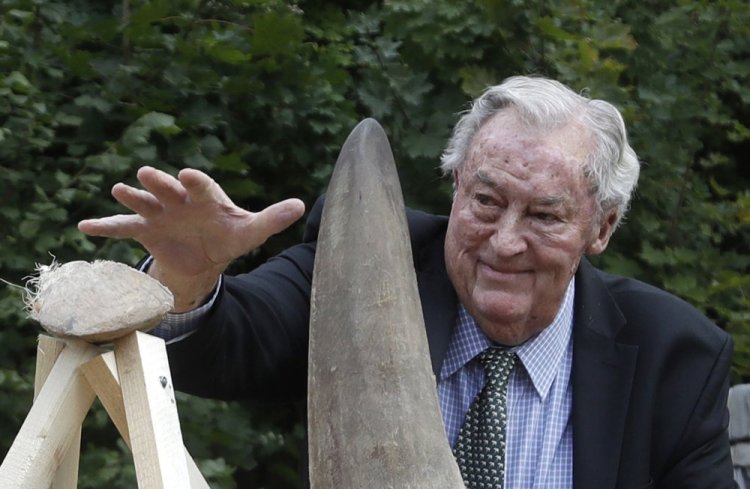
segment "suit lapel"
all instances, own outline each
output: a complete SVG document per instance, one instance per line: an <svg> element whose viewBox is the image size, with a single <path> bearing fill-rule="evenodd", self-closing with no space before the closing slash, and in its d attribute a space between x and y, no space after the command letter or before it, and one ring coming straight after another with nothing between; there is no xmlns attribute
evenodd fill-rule
<svg viewBox="0 0 750 489"><path fill-rule="evenodd" d="M621 344L615 341L616 334L625 323L625 319L594 268L584 259L576 277L576 297L575 301L573 367L572 373L573 399L574 489L612 489L616 488L627 414L638 350L637 346Z"/></svg>
<svg viewBox="0 0 750 489"><path fill-rule="evenodd" d="M625 323L625 319L595 268L584 258L576 276L576 294L573 331L574 345L572 379L573 393L574 489L616 489L627 415L638 350L636 346L618 343L615 338ZM458 301L445 269L443 248L444 223L442 233L432 234L422 247L418 247L412 242L418 287L421 298L433 370L438 379L456 318Z"/></svg>

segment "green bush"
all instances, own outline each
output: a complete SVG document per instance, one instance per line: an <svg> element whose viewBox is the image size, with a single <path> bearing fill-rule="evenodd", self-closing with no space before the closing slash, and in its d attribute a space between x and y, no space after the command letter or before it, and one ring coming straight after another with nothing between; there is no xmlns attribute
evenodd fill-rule
<svg viewBox="0 0 750 489"><path fill-rule="evenodd" d="M448 212L451 190L437 170L440 152L459 111L485 87L515 73L548 75L618 105L626 115L634 146L645 163L630 217L597 263L610 270L638 277L685 297L735 336L734 380L750 379L749 281L750 170L740 162L749 149L750 10L744 1L481 0L461 2L446 0L333 1L229 0L1 0L0 9L0 278L19 285L38 263L103 258L132 263L144 254L134 243L87 238L76 230L77 220L124 211L108 195L115 181L133 182L136 168L147 163L171 172L185 166L207 170L243 206L255 210L284 197L299 196L310 205L325 186L340 145L359 119L370 116L381 121L391 140L408 204L432 211ZM185 442L213 487L294 487L303 433L299 406L265 407L178 397ZM30 407L37 326L24 317L20 290L9 285L0 289L0 452L3 457ZM131 459L99 406L85 422L80 487L134 487ZM247 268L299 238L299 225L234 266Z"/></svg>

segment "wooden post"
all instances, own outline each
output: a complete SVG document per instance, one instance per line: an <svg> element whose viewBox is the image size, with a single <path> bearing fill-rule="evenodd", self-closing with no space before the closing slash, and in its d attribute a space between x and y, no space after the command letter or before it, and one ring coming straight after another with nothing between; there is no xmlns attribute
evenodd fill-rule
<svg viewBox="0 0 750 489"><path fill-rule="evenodd" d="M154 326L172 306L172 294L155 280L124 265L112 262L73 262L62 266L42 267L29 301L29 313L54 335L70 338L65 341L44 336L39 339L35 385L35 401L23 425L0 467L0 489L76 489L82 422L92 403L96 393L133 454L139 489L210 489L183 444L165 345L161 339L134 331ZM99 355L100 351L93 343L114 341L116 352Z"/></svg>
<svg viewBox="0 0 750 489"><path fill-rule="evenodd" d="M159 338L139 332L131 333L115 342L115 353L125 406L128 428L136 470L139 489L183 489L190 487L186 459L175 455L184 451L175 399L164 341Z"/></svg>
<svg viewBox="0 0 750 489"><path fill-rule="evenodd" d="M114 352L108 352L92 359L82 366L82 372L90 384L118 430L126 445L132 450L126 415L125 405L119 381L115 356ZM203 477L189 452L184 448L190 483L190 489L209 489L209 485Z"/></svg>
<svg viewBox="0 0 750 489"><path fill-rule="evenodd" d="M115 356L114 352L107 352L96 357L81 366L81 370L114 424L127 447L132 449L130 439L122 390L119 381Z"/></svg>
<svg viewBox="0 0 750 489"><path fill-rule="evenodd" d="M36 489L50 487L63 457L79 431L84 418L94 399L94 393L78 370L78 366L97 355L98 351L96 347L80 341L68 341L59 356L0 468L0 486L4 489Z"/></svg>
<svg viewBox="0 0 750 489"><path fill-rule="evenodd" d="M41 334L38 339L34 391L34 399L36 400L55 363L65 346L65 341ZM81 430L80 426L75 432L68 448L54 478L50 489L76 489L78 476L80 453Z"/></svg>

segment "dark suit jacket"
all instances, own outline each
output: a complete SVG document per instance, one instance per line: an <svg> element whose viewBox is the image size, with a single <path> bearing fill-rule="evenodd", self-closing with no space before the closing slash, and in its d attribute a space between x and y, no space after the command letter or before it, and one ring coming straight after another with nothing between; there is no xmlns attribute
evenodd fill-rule
<svg viewBox="0 0 750 489"><path fill-rule="evenodd" d="M729 336L686 303L669 294L635 280L604 274L584 260L577 273L573 336L573 373L574 489L714 489L734 487L727 434L728 417L726 403L732 346ZM305 399L309 304L315 243L321 205L313 207L302 243L282 253L249 274L225 278L217 302L196 334L168 347L173 378L176 388L202 396L228 399L251 398L263 400ZM408 215L414 260L434 372L439 373L457 313L457 298L445 271L443 247L447 218L409 210Z"/></svg>

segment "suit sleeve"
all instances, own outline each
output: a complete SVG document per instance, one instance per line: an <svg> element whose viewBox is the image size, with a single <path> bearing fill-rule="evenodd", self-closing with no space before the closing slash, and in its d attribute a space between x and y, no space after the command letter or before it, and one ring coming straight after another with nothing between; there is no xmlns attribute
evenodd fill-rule
<svg viewBox="0 0 750 489"><path fill-rule="evenodd" d="M656 486L660 489L730 489L736 487L732 477L732 465L728 440L728 430L729 416L727 406L727 400L729 385L729 372L732 354L732 340L727 337L706 381L702 388L700 396L683 434L678 450L663 476Z"/></svg>
<svg viewBox="0 0 750 489"><path fill-rule="evenodd" d="M320 199L313 208L307 223L303 243L290 248L249 273L232 277L226 276L210 311L201 317L197 331L185 339L167 346L174 385L179 390L204 397L223 399L251 399L263 401L298 400L303 398L306 388L311 284L317 234L322 206Z"/></svg>

